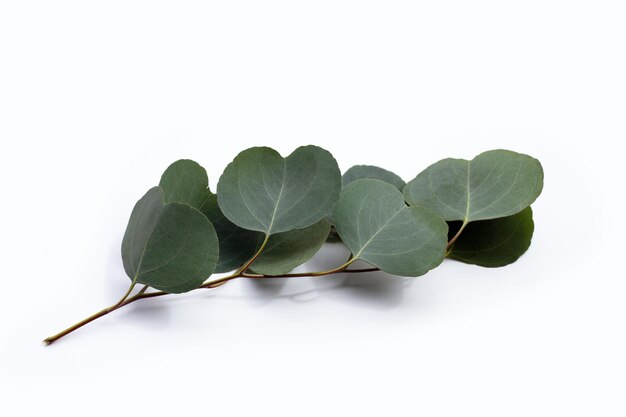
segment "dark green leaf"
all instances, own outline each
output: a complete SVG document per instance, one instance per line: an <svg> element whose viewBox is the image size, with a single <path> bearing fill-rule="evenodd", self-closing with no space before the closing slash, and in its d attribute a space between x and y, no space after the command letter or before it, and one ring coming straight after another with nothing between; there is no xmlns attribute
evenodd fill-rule
<svg viewBox="0 0 626 417"><path fill-rule="evenodd" d="M214 228L206 217L196 209L186 204L174 203L164 204L164 193L160 187L153 187L137 203L132 212L122 243L122 255L125 271L132 280L169 293L182 293L198 287L213 273L218 259L218 242Z"/></svg>
<svg viewBox="0 0 626 417"><path fill-rule="evenodd" d="M350 183L358 179L368 178L373 179L378 179L393 185L401 191L402 191L406 184L403 179L394 173L376 166L362 165L356 165L347 170L342 177L342 183L344 187Z"/></svg>
<svg viewBox="0 0 626 417"><path fill-rule="evenodd" d="M240 267L246 261L252 257L263 240L264 235L261 233L241 228L232 223L224 216L219 207L216 195L212 195L200 209L208 218L215 228L219 241L219 259L214 273L219 273L231 271Z"/></svg>
<svg viewBox="0 0 626 417"><path fill-rule="evenodd" d="M198 209L212 193L208 189L208 177L205 169L195 162L191 160L178 160L170 165L163 174L160 181L159 186L163 189L165 197L165 203L175 202L188 204Z"/></svg>
<svg viewBox="0 0 626 417"><path fill-rule="evenodd" d="M534 224L532 216L532 209L529 207L514 215L497 219L472 222L466 227L452 248L449 258L463 262L488 267L500 267L513 263L526 252L530 245L534 229Z"/></svg>
<svg viewBox="0 0 626 417"><path fill-rule="evenodd" d="M325 219L315 224L306 228L275 234L271 236L264 250L251 267L253 272L266 275L279 275L287 273L312 258L318 251L326 240L330 231L330 225Z"/></svg>
<svg viewBox="0 0 626 417"><path fill-rule="evenodd" d="M361 259L389 273L404 276L420 276L440 264L444 259L447 243L447 225L443 219L430 210L419 207L407 207L401 192L392 185L376 179L359 179L345 187L333 215L337 232L356 259Z"/></svg>
<svg viewBox="0 0 626 417"><path fill-rule="evenodd" d="M426 207L441 215L446 221L461 220L467 223L478 220L485 220L513 215L528 207L541 193L543 185L543 171L540 162L529 156L505 150L495 150L480 154L471 161L459 159L445 159L432 165L407 184L403 191L409 205Z"/></svg>
<svg viewBox="0 0 626 417"><path fill-rule="evenodd" d="M336 162L330 153L316 146L305 146L297 149L285 159L271 148L252 148L242 152L228 165L218 183L218 201L223 214L231 221L242 228L262 232L268 235L308 227L327 217L337 202L341 188L341 175Z"/></svg>

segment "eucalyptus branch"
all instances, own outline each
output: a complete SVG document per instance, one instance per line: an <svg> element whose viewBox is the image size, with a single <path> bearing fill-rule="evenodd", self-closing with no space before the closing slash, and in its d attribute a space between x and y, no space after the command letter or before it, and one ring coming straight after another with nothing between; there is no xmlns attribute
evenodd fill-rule
<svg viewBox="0 0 626 417"><path fill-rule="evenodd" d="M528 249L534 229L531 206L543 189L543 172L540 162L530 156L504 150L486 151L471 160L445 159L430 166L407 183L390 171L374 166L356 165L342 175L335 158L325 149L310 145L300 147L286 157L267 147L250 148L242 152L227 166L219 180L216 193L209 191L207 171L192 160L179 160L170 165L162 175L158 186L149 189L132 210L121 248L124 269L131 280L130 288L119 301L44 341L50 344L91 322L138 300L201 289L215 289L238 277L251 279L317 277L343 273L361 273L377 271L412 277L423 275L440 264L446 258L487 267L503 266L514 262ZM298 273L290 272L310 260L328 239L343 242L352 255L344 264L330 270ZM463 221L457 233L448 241L449 228L446 221ZM359 269L349 268L358 259L372 266ZM143 286L135 295L131 295L139 276ZM206 280L213 274L220 274L235 271L221 278Z"/></svg>

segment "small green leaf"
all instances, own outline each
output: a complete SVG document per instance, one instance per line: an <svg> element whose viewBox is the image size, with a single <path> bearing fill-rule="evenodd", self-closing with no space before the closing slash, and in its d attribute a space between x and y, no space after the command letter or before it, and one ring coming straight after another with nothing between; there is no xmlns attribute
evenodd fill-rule
<svg viewBox="0 0 626 417"><path fill-rule="evenodd" d="M376 179L360 179L349 184L342 192L340 200L333 214L336 230L356 259L361 259L389 273L404 276L417 276L422 275L440 264L444 259L447 243L448 226L443 219L430 210L419 207L407 207L401 192L392 185Z"/></svg>
<svg viewBox="0 0 626 417"><path fill-rule="evenodd" d="M244 229L237 226L227 219L221 211L218 204L216 195L212 195L200 209L213 224L219 240L219 259L214 273L219 273L231 271L240 267L246 261L252 257L263 240L264 235L261 233Z"/></svg>
<svg viewBox="0 0 626 417"><path fill-rule="evenodd" d="M240 153L226 168L218 183L218 203L224 215L231 221L242 228L262 232L268 235L307 227L314 224L328 216L337 202L341 188L341 175L335 160L329 152L316 146L305 146L297 149L285 159L273 149L264 147L251 148Z"/></svg>
<svg viewBox="0 0 626 417"><path fill-rule="evenodd" d="M218 259L218 241L214 228L206 217L196 209L186 204L174 203L164 204L164 193L160 187L153 187L137 203L132 211L122 244L122 255L125 271L132 280L169 293L182 293L198 287L213 273Z"/></svg>
<svg viewBox="0 0 626 417"><path fill-rule="evenodd" d="M496 219L473 222L468 225L453 246L448 257L465 263L474 264L485 267L500 267L513 263L523 255L529 248L534 230L534 224L532 216L532 209L528 207L516 215Z"/></svg>
<svg viewBox="0 0 626 417"><path fill-rule="evenodd" d="M358 179L370 178L371 179L378 179L393 185L401 191L402 191L406 184L404 180L394 173L392 172L376 166L362 165L355 165L345 172L342 177L342 183L344 187L350 183Z"/></svg>
<svg viewBox="0 0 626 417"><path fill-rule="evenodd" d="M288 273L295 268L311 259L318 251L326 240L330 232L330 225L325 219L315 224L306 228L275 234L271 236L264 250L251 267L252 272L267 275L279 275Z"/></svg>
<svg viewBox="0 0 626 417"><path fill-rule="evenodd" d="M540 162L529 156L505 150L494 150L480 154L471 161L459 159L445 159L432 165L407 184L404 190L406 201L412 206L420 206L428 208L439 214L447 221L461 220L466 223L479 220L485 220L508 216L518 213L533 203L540 194L543 186L543 171Z"/></svg>
<svg viewBox="0 0 626 417"><path fill-rule="evenodd" d="M165 171L162 176L159 185L164 190L165 199L165 203L175 202L188 204L193 207L199 208L212 193L208 189L208 177L205 169L197 163L191 160L178 160L170 165Z"/></svg>

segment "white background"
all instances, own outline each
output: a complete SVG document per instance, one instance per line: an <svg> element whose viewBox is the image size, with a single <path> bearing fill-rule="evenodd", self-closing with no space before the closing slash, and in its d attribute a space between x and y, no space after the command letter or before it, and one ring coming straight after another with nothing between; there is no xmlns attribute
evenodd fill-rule
<svg viewBox="0 0 626 417"><path fill-rule="evenodd" d="M624 186L623 145L626 135L626 11L623 1L323 1L85 2L21 0L0 2L0 212L1 286L0 409L3 415L156 415L557 416L625 416L626 380L624 237ZM402 279L382 274L256 283L241 280L216 290L142 301L105 317L52 346L43 347L41 339L117 300L130 283L121 266L119 246L132 206L176 158L193 158L207 168L213 190L224 167L240 151L253 145L270 145L286 155L302 144L316 144L333 152L343 171L355 163L381 165L410 180L427 165L447 156L470 158L487 149L506 148L533 155L543 162L546 180L543 194L534 206L536 231L530 251L515 265L492 270L446 261L440 268L418 279ZM337 266L347 255L335 246L326 249L302 270Z"/></svg>

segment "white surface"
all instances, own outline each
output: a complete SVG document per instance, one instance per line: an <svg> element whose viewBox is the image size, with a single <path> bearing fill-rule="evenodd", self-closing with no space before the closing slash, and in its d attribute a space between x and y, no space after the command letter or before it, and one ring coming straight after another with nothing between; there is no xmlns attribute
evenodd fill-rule
<svg viewBox="0 0 626 417"><path fill-rule="evenodd" d="M229 415L486 416L625 415L625 325L623 142L626 138L626 15L623 1L427 2L364 1L124 2L5 1L0 4L0 141L2 288L0 374L2 415ZM40 340L118 299L128 285L119 257L119 245L133 203L158 180L165 166L181 157L193 158L207 167L213 188L226 164L241 150L254 145L269 145L286 155L299 145L311 143L333 152L343 170L359 162L390 168L408 180L429 164L448 156L469 158L489 148L507 148L537 156L545 166L546 186L535 206L536 232L531 250L514 266L491 270L450 262L423 277L407 281L381 275L268 283L235 282L217 290L144 301L107 316L46 349ZM328 248L305 269L336 265L346 254Z"/></svg>

